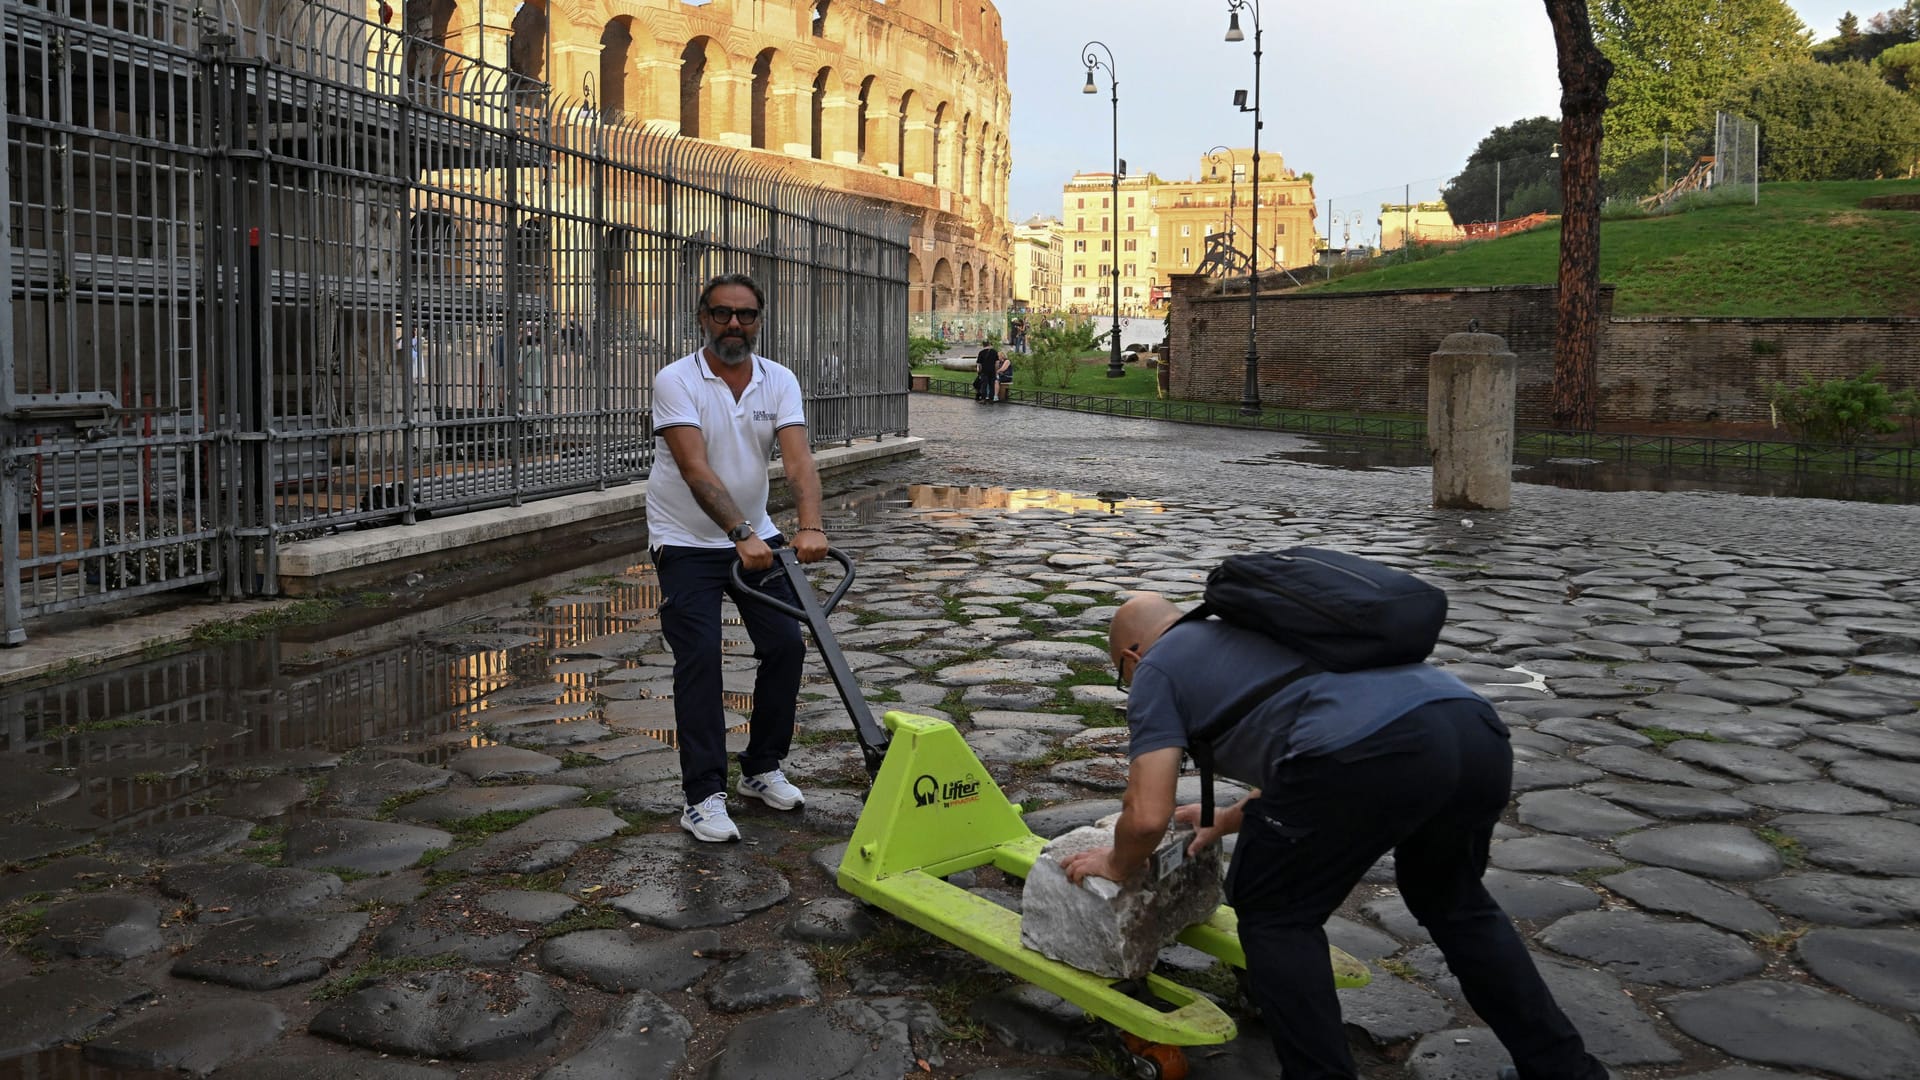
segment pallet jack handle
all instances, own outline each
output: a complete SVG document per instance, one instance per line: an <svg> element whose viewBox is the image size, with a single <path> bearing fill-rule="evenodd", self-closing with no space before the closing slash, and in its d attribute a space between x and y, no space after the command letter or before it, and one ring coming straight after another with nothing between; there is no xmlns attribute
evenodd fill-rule
<svg viewBox="0 0 1920 1080"><path fill-rule="evenodd" d="M891 738L872 715L858 684L832 634L827 618L856 577L851 558L841 550L829 546L827 555L844 569L843 579L822 604L792 548L782 547L773 550L777 566L773 572L784 572L800 603L797 607L750 584L742 572L742 564L736 561L731 568L732 582L742 597L770 606L806 624L853 723L869 775L877 776Z"/></svg>

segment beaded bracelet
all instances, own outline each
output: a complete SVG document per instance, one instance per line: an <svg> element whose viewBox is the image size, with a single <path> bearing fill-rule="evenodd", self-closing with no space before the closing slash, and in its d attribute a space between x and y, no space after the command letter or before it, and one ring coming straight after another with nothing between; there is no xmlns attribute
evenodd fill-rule
<svg viewBox="0 0 1920 1080"><path fill-rule="evenodd" d="M799 527L794 530L796 534L800 532L806 532L810 531L818 533L824 536L827 535L824 529L816 527Z"/></svg>

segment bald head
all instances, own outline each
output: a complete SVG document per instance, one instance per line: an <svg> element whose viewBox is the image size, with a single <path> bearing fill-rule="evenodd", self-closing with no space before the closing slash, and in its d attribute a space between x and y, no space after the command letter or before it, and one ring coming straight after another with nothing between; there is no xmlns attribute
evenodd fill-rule
<svg viewBox="0 0 1920 1080"><path fill-rule="evenodd" d="M1122 670L1122 658L1130 655L1136 661L1165 631L1178 622L1184 612L1159 593L1138 593L1123 602L1115 612L1109 628L1109 653L1117 671Z"/></svg>

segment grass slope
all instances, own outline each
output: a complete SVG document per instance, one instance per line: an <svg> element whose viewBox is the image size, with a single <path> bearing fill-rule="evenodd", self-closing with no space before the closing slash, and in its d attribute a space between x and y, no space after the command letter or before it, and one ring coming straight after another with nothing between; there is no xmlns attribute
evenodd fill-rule
<svg viewBox="0 0 1920 1080"><path fill-rule="evenodd" d="M1614 313L1622 315L1744 316L1857 316L1920 315L1920 211L1860 210L1860 200L1871 195L1920 193L1920 181L1761 184L1759 204L1711 204L1664 216L1603 221L1601 243L1601 279L1616 286ZM1355 274L1308 288L1320 292L1552 283L1557 279L1559 229L1550 227L1512 237L1472 244L1425 259Z"/></svg>

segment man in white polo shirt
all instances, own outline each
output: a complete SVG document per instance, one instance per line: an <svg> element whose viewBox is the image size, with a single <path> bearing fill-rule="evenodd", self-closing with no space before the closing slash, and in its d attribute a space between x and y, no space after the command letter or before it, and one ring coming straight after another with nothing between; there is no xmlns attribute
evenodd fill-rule
<svg viewBox="0 0 1920 1080"><path fill-rule="evenodd" d="M798 605L784 574L773 571L773 548L788 543L768 515L768 468L776 441L798 510L793 549L804 564L824 558L828 544L822 525L819 479L808 443L800 385L790 370L752 352L764 311L764 293L745 274L725 274L705 284L696 310L708 345L662 369L654 383L653 420L657 449L645 502L650 545L662 593L661 626L674 655L674 702L685 803L680 826L702 841L738 840L740 834L727 812L725 726L722 702L721 598L734 593L729 570L737 561L762 590ZM739 793L785 811L803 805L803 794L784 777L779 764L789 751L805 651L798 621L767 606L733 596L758 659L748 745L740 757Z"/></svg>

